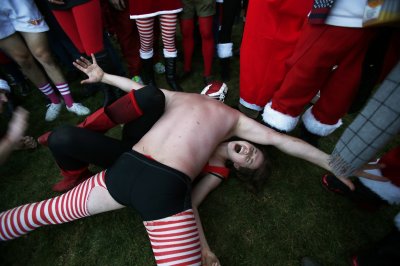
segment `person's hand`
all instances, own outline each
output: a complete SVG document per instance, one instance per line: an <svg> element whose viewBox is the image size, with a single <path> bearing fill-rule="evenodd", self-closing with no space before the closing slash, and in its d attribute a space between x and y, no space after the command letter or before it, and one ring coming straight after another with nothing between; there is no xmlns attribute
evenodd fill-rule
<svg viewBox="0 0 400 266"><path fill-rule="evenodd" d="M202 265L211 266L219 266L221 265L217 257L211 250L207 249L202 249Z"/></svg>
<svg viewBox="0 0 400 266"><path fill-rule="evenodd" d="M345 177L337 176L338 179L348 187L349 187L350 190L354 191L355 189L355 187L352 181L347 177Z"/></svg>
<svg viewBox="0 0 400 266"><path fill-rule="evenodd" d="M48 0L48 2L52 4L63 5L65 4L64 0Z"/></svg>
<svg viewBox="0 0 400 266"><path fill-rule="evenodd" d="M126 0L109 0L110 3L116 10L121 11L125 9L126 8L125 1Z"/></svg>
<svg viewBox="0 0 400 266"><path fill-rule="evenodd" d="M8 130L6 134L6 138L10 141L14 143L15 143L19 142L23 135L28 125L28 119L29 113L25 109L21 107L17 107L17 108L14 112L12 117L9 123Z"/></svg>
<svg viewBox="0 0 400 266"><path fill-rule="evenodd" d="M92 63L88 60L86 58L82 57L74 62L73 63L74 66L88 76L88 79L84 80L81 81L81 84L90 83L94 83L101 82L102 79L104 75L104 71L98 66L94 55L92 53L92 59L93 63Z"/></svg>

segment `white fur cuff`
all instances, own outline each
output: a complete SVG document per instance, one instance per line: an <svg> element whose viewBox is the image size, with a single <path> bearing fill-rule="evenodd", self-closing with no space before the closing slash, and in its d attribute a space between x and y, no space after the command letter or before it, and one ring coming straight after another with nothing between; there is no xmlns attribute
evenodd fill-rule
<svg viewBox="0 0 400 266"><path fill-rule="evenodd" d="M289 132L293 130L297 124L299 119L299 116L295 117L289 116L291 115L284 114L271 108L272 102L269 102L265 107L262 115L263 119L264 122L277 129L282 131Z"/></svg>
<svg viewBox="0 0 400 266"><path fill-rule="evenodd" d="M152 50L148 52L142 52L144 51L140 50L140 58L143 59L148 59L152 58L154 53L153 48Z"/></svg>
<svg viewBox="0 0 400 266"><path fill-rule="evenodd" d="M322 136L326 136L330 134L343 124L341 118L336 124L332 125L324 124L317 120L311 111L313 107L311 107L306 110L302 117L302 120L307 130L312 133L316 135Z"/></svg>
<svg viewBox="0 0 400 266"><path fill-rule="evenodd" d="M175 52L170 52L165 49L163 49L163 53L165 58L176 58L177 56L177 50L173 51Z"/></svg>
<svg viewBox="0 0 400 266"><path fill-rule="evenodd" d="M218 57L221 58L225 58L232 57L233 53L232 54L233 43L220 43L222 44L218 44L217 47Z"/></svg>

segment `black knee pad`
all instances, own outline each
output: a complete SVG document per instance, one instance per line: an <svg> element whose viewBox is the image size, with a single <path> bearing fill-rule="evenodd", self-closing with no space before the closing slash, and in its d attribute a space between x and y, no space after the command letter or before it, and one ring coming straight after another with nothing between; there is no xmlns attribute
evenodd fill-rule
<svg viewBox="0 0 400 266"><path fill-rule="evenodd" d="M148 112L163 113L165 106L165 96L162 91L158 88L154 86L150 85L147 86L134 92L134 95L136 99L136 101L138 105L142 111L144 113Z"/></svg>

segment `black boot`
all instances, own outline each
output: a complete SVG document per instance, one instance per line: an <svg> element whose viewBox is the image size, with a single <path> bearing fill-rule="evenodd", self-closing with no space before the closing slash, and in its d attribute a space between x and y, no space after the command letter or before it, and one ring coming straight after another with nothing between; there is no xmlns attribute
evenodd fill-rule
<svg viewBox="0 0 400 266"><path fill-rule="evenodd" d="M222 81L226 82L230 80L230 62L231 58L229 57L225 58L220 58L220 69L221 77Z"/></svg>
<svg viewBox="0 0 400 266"><path fill-rule="evenodd" d="M170 58L165 58L166 78L166 80L169 86L175 91L183 91L183 90L179 85L177 82L176 71L176 57L168 57Z"/></svg>
<svg viewBox="0 0 400 266"><path fill-rule="evenodd" d="M310 144L315 147L318 147L318 141L321 137L321 136L314 134L308 131L306 127L305 127L303 123L300 126L300 134L299 138Z"/></svg>
<svg viewBox="0 0 400 266"><path fill-rule="evenodd" d="M154 74L153 63L153 58L148 58L150 59L141 59L142 61L142 72L141 76L144 84L147 85L151 85L157 87L155 80Z"/></svg>

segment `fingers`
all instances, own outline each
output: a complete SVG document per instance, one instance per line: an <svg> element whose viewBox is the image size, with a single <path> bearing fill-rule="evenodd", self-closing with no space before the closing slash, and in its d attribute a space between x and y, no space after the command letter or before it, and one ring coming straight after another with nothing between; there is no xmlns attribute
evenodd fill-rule
<svg viewBox="0 0 400 266"><path fill-rule="evenodd" d="M93 64L97 64L97 62L95 57L93 53L91 55Z"/></svg>

